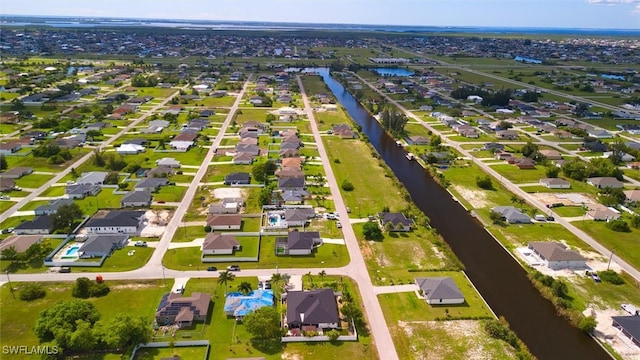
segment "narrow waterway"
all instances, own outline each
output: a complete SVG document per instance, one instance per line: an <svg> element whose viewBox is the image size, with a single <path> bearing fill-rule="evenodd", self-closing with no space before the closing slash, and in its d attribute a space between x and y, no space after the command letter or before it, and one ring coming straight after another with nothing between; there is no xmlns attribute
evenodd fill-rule
<svg viewBox="0 0 640 360"><path fill-rule="evenodd" d="M556 315L553 305L541 296L528 279L525 270L497 242L460 204L453 200L449 193L434 181L426 171L415 161L409 161L405 158L406 152L395 144L394 140L386 134L379 124L338 81L330 76L327 69L312 69L320 74L337 99L355 121L362 126L362 130L386 163L404 185L415 203L431 220L431 224L443 237L466 267L466 272L479 291L497 315L505 317L519 337L525 342L533 354L541 360L554 359L612 359L609 355L591 338L570 325L568 321Z"/></svg>

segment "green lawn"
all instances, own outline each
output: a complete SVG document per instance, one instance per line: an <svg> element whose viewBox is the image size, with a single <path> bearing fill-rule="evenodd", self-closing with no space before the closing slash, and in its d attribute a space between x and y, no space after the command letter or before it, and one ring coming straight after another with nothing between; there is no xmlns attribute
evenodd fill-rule
<svg viewBox="0 0 640 360"><path fill-rule="evenodd" d="M89 196L82 199L74 200L80 207L84 215L90 215L94 214L97 210L102 209L120 209L120 201L124 195L113 195L114 188L104 188L95 196Z"/></svg>
<svg viewBox="0 0 640 360"><path fill-rule="evenodd" d="M162 186L158 191L158 192L153 194L153 201L178 202L182 201L183 197L187 190L187 187L179 186Z"/></svg>
<svg viewBox="0 0 640 360"><path fill-rule="evenodd" d="M29 174L15 181L16 185L23 188L37 188L43 185L54 177L53 175L33 174Z"/></svg>
<svg viewBox="0 0 640 360"><path fill-rule="evenodd" d="M546 169L541 166L537 166L536 169L526 169L522 170L514 165L506 164L498 164L491 166L494 170L514 183L531 183L533 182L538 183L540 178L546 178Z"/></svg>
<svg viewBox="0 0 640 360"><path fill-rule="evenodd" d="M86 272L92 273L107 272L117 272L135 270L145 265L149 260L155 249L151 247L125 247L125 248L114 251L111 256L107 257L107 258L101 267L73 267L71 271L83 273ZM130 257L128 254L132 250L136 250Z"/></svg>
<svg viewBox="0 0 640 360"><path fill-rule="evenodd" d="M206 107L231 107L236 100L236 96L224 96L218 98L210 97L206 97L202 99L195 101L195 103L200 104Z"/></svg>
<svg viewBox="0 0 640 360"><path fill-rule="evenodd" d="M43 197L57 197L61 196L65 194L65 187L63 186L52 186L45 190L40 196Z"/></svg>
<svg viewBox="0 0 640 360"><path fill-rule="evenodd" d="M608 249L613 250L615 254L631 264L635 268L640 268L640 229L632 229L630 233L615 232L606 227L606 222L589 220L573 222L571 223L586 232Z"/></svg>
<svg viewBox="0 0 640 360"><path fill-rule="evenodd" d="M583 216L586 212L586 210L580 206L566 206L562 207L558 207L553 209L554 212L563 217L572 217Z"/></svg>
<svg viewBox="0 0 640 360"><path fill-rule="evenodd" d="M5 211L15 205L15 202L11 201L7 201L3 200L4 201L0 201L0 213L4 212Z"/></svg>
<svg viewBox="0 0 640 360"><path fill-rule="evenodd" d="M171 358L177 356L182 359L194 359L199 360L204 359L208 348L205 346L195 346L193 347L185 347L163 348L142 348L137 351L134 360L157 360Z"/></svg>
<svg viewBox="0 0 640 360"><path fill-rule="evenodd" d="M172 242L188 242L192 241L197 238L204 238L207 234L204 229L204 226L185 226L187 227L181 225L176 231L172 240Z"/></svg>
<svg viewBox="0 0 640 360"><path fill-rule="evenodd" d="M364 143L357 140L347 140L331 137L324 137L323 140L327 149L331 164L339 185L347 178L354 186L354 191L340 191L346 203L357 217L375 214L381 211L384 206L388 206L391 211L398 211L406 207L407 205L393 179L394 175L387 167L383 168L378 159L374 159L371 155L376 150L372 150ZM334 162L339 159L339 163Z"/></svg>
<svg viewBox="0 0 640 360"><path fill-rule="evenodd" d="M23 211L34 210L38 207L44 205L48 204L50 202L47 200L40 200L38 201L31 201L26 204L21 208L20 207L19 211Z"/></svg>
<svg viewBox="0 0 640 360"><path fill-rule="evenodd" d="M3 336L3 345L18 345L37 346L39 342L32 329L40 312L50 307L59 301L72 299L71 294L71 283L53 283L49 282L44 284L48 294L44 298L28 302L12 298L7 283L0 288L0 329ZM162 287L162 281L142 281L130 282L106 281L111 289L108 295L100 298L92 298L85 300L93 303L101 315L102 319L108 320L113 318L119 313L125 312L132 315L142 315L151 320L163 293L168 291ZM22 287L23 283L12 282L13 288L18 289ZM12 359L30 359L34 356L14 356Z"/></svg>

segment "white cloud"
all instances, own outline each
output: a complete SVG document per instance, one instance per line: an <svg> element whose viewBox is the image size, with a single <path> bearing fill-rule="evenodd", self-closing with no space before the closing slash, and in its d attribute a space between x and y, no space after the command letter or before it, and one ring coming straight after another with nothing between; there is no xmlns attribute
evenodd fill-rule
<svg viewBox="0 0 640 360"><path fill-rule="evenodd" d="M587 2L591 4L604 5L608 5L610 6L618 4L619 4L640 3L640 0L587 0Z"/></svg>

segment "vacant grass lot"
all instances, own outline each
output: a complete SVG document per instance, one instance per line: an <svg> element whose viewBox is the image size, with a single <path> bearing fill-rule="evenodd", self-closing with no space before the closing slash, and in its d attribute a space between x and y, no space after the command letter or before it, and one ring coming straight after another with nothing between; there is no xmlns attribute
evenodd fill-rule
<svg viewBox="0 0 640 360"><path fill-rule="evenodd" d="M615 232L606 227L606 222L588 220L586 221L578 221L571 223L598 240L598 242L607 248L613 250L616 256L619 256L636 268L640 268L640 229L636 229L632 228L631 232L626 233L620 232Z"/></svg>
<svg viewBox="0 0 640 360"><path fill-rule="evenodd" d="M514 183L538 183L540 178L546 178L546 169L541 166L537 166L536 169L520 169L514 165L504 164L499 164L495 165L492 165L492 168L500 174Z"/></svg>
<svg viewBox="0 0 640 360"><path fill-rule="evenodd" d="M205 359L206 351L207 350L206 346L195 346L193 347L185 347L163 348L142 348L137 351L134 360L158 360L177 357L181 359L196 359L198 360Z"/></svg>
<svg viewBox="0 0 640 360"><path fill-rule="evenodd" d="M347 178L354 186L354 191L340 191L346 203L358 217L376 214L381 211L383 206L388 206L391 211L399 211L407 206L399 190L395 185L392 179L393 175L390 170L382 168L378 160L370 156L373 151L363 142L355 140L345 140L326 136L323 140L326 146L333 170L336 176L339 185Z"/></svg>
<svg viewBox="0 0 640 360"><path fill-rule="evenodd" d="M15 180L16 185L23 188L37 188L43 185L54 177L53 175L35 174L30 174Z"/></svg>
<svg viewBox="0 0 640 360"><path fill-rule="evenodd" d="M44 298L28 302L12 298L7 283L0 288L0 300L2 311L2 317L0 317L0 329L3 335L2 345L18 345L37 346L39 342L32 329L40 312L52 306L59 301L72 299L71 292L71 282L65 283L53 283L49 282L44 285L48 293ZM162 281L138 281L134 282L106 281L111 289L108 295L100 298L92 298L85 300L94 304L103 319L108 320L113 318L120 313L126 313L136 316L144 316L151 320L163 293L167 293L168 289L163 288ZM10 357L12 359L33 359L32 355ZM14 289L20 289L24 283L17 283L12 283ZM120 357L113 357L105 356L105 359L119 359Z"/></svg>

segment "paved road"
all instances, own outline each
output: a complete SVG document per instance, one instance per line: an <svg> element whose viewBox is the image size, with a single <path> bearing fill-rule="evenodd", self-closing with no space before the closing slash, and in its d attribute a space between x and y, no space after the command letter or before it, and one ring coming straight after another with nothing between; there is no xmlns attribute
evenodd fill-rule
<svg viewBox="0 0 640 360"><path fill-rule="evenodd" d="M472 156L469 151L462 148L460 143L455 142L444 136L437 130L414 114L399 103L382 92L363 78L358 75L353 73L361 81L375 91L386 98L388 102L393 104L410 118L417 121L435 134L440 135L444 142L457 150L464 156L469 158L485 172L491 175L510 191L524 199L530 204L545 214L552 212L558 222L583 241L588 244L601 254L607 258L611 257L622 269L633 277L636 281L640 281L640 272L628 263L620 258L609 250L583 231L579 229L548 208L532 196L491 168L491 166Z"/></svg>
<svg viewBox="0 0 640 360"><path fill-rule="evenodd" d="M399 359L375 292L363 258L353 229L349 222L344 222L342 230L351 260L350 264L344 268L343 274L353 278L358 285L368 320L370 328L380 359L389 360ZM324 169L333 200L340 219L348 219L349 215L340 192L339 187L334 174L311 107L300 76L297 79L302 98ZM328 272L336 269L327 269Z"/></svg>

